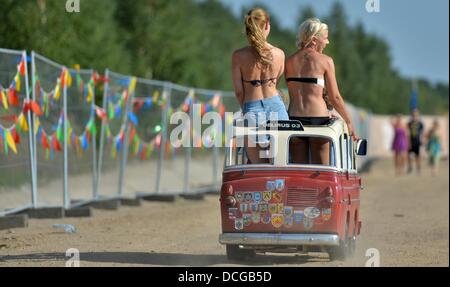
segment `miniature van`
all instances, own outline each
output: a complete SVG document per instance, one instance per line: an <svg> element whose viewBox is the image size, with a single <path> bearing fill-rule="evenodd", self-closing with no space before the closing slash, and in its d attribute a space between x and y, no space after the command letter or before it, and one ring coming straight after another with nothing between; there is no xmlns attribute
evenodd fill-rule
<svg viewBox="0 0 450 287"><path fill-rule="evenodd" d="M285 121L267 122L257 128L241 127L235 124L233 135L227 144L220 197L222 232L219 237L219 243L226 245L227 257L231 260L243 260L258 253L287 253L327 252L332 260L344 260L355 252L356 238L361 232L360 205L361 178L358 174L357 165L357 155L366 155L367 140L354 141L350 136L346 125L341 119L331 118L328 122L319 126L308 125L299 121ZM245 136L256 136L270 141L271 150L261 150L262 155L266 152L267 158L264 163L253 163L249 161L246 147L237 143ZM312 161L311 147L307 145L306 157L300 162L294 161L292 154L299 149L299 143L310 143L318 140L327 144L329 155L327 163Z"/></svg>

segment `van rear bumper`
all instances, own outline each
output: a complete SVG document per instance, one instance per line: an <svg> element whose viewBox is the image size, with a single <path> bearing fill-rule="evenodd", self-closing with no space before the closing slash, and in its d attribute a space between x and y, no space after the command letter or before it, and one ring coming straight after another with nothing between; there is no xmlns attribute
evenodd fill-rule
<svg viewBox="0 0 450 287"><path fill-rule="evenodd" d="M283 246L339 246L339 236L336 234L296 234L264 233L224 233L219 235L219 241L221 244L244 245L260 245Z"/></svg>

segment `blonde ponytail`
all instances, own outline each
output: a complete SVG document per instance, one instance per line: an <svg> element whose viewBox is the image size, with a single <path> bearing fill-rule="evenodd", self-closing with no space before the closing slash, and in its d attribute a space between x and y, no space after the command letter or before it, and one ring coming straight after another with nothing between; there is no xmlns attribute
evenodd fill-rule
<svg viewBox="0 0 450 287"><path fill-rule="evenodd" d="M268 25L270 20L267 12L260 8L256 8L249 11L245 18L245 25L247 38L249 43L256 51L258 55L258 60L262 65L264 67L271 65L273 60L273 57L263 33L263 29Z"/></svg>

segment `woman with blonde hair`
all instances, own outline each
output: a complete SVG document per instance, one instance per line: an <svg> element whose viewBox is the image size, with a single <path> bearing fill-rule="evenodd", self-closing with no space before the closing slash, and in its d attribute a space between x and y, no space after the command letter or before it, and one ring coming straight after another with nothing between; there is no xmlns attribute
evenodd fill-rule
<svg viewBox="0 0 450 287"><path fill-rule="evenodd" d="M328 26L316 18L310 18L303 22L299 27L297 44L298 50L286 60L285 73L290 99L289 111L288 111L290 119L295 120L299 120L305 125L322 125L328 123L330 118L329 104L336 110L346 123L351 137L355 140L357 140L351 118L345 107L344 101L339 91L336 79L333 59L322 52L328 43L329 45L328 32ZM329 144L327 140L317 138L301 139L296 138L291 141L290 146L292 163L329 164Z"/></svg>
<svg viewBox="0 0 450 287"><path fill-rule="evenodd" d="M284 71L284 66L285 56L282 50L272 45L267 41L270 31L270 18L268 13L264 10L260 8L254 8L245 15L245 30L249 46L234 51L232 58L232 77L235 93L245 118L250 126L258 126L262 122L269 119L278 120L289 120L288 115L284 104L277 90L277 86ZM259 148L252 148L246 147L247 154L251 163L260 163L264 162L259 155Z"/></svg>

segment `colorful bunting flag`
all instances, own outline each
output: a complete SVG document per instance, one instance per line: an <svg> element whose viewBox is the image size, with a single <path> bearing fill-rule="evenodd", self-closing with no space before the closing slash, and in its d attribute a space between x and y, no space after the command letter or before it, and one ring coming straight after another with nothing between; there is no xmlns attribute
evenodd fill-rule
<svg viewBox="0 0 450 287"><path fill-rule="evenodd" d="M20 75L25 76L26 71L25 66L25 60L22 56L22 59L19 64L18 66L18 70L20 74Z"/></svg>
<svg viewBox="0 0 450 287"><path fill-rule="evenodd" d="M11 88L9 88L8 91L8 100L10 105L15 106L19 106L19 97L15 89Z"/></svg>
<svg viewBox="0 0 450 287"><path fill-rule="evenodd" d="M1 94L1 98L0 100L2 101L4 109L7 110L8 110L8 101L5 93L2 89L0 92Z"/></svg>
<svg viewBox="0 0 450 287"><path fill-rule="evenodd" d="M7 144L12 151L13 149L13 151L16 155L17 153L16 143L11 133L7 128L5 131L4 129L5 135L5 137Z"/></svg>

